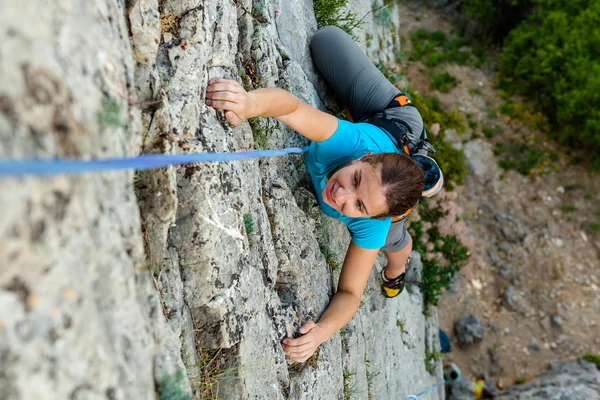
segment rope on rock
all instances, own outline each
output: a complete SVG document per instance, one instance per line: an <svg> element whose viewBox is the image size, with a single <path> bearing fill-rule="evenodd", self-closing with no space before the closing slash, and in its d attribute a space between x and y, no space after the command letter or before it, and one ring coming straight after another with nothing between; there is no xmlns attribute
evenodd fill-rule
<svg viewBox="0 0 600 400"><path fill-rule="evenodd" d="M404 400L416 400L422 395L430 391L431 391L440 385L445 383L445 380L442 380L437 383L429 388L415 395L410 395L406 396Z"/></svg>
<svg viewBox="0 0 600 400"><path fill-rule="evenodd" d="M289 154L299 154L305 152L308 148L291 147L282 149L270 150L259 150L229 153L202 153L171 155L158 154L154 155L143 155L132 157L88 160L68 159L34 159L12 160L0 160L0 178L32 176L47 176L63 174L71 175L92 172L127 170L146 170L164 167L171 165L181 165L204 162L224 162L257 158L274 157Z"/></svg>

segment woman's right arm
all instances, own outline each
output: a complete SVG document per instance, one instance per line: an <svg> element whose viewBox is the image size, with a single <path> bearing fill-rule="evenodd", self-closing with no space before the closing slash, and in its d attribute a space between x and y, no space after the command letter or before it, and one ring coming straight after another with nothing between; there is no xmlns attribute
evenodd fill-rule
<svg viewBox="0 0 600 400"><path fill-rule="evenodd" d="M309 321L300 328L300 333L304 335L296 339L283 339L283 349L294 362L304 362L311 356L319 345L327 340L349 322L359 308L360 302L379 249L364 249L350 242L342 268L337 289L329 304L317 323Z"/></svg>
<svg viewBox="0 0 600 400"><path fill-rule="evenodd" d="M303 102L290 93L280 88L272 88L258 89L247 93L238 82L230 80L218 78L210 81L206 95L206 104L216 108L225 110L226 119L234 126L239 126L244 119L255 117L274 117L310 140L320 142L327 140L336 130L338 126L338 120L333 116L312 107Z"/></svg>

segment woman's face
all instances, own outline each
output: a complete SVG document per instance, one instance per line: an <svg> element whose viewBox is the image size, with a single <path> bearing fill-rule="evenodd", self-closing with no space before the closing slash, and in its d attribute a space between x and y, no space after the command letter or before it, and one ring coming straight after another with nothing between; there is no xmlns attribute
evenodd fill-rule
<svg viewBox="0 0 600 400"><path fill-rule="evenodd" d="M388 210L386 199L381 186L380 170L364 162L359 159L352 162L334 172L328 180L321 194L324 202L339 212L348 217L356 218L361 217L371 217L383 214Z"/></svg>

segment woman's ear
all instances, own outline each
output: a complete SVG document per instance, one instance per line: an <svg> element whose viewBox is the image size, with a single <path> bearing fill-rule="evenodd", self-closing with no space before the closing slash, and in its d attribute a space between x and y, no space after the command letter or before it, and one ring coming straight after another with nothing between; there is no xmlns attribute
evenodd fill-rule
<svg viewBox="0 0 600 400"><path fill-rule="evenodd" d="M369 157L374 155L373 151L368 153L362 156L357 160L354 161L364 161L364 158Z"/></svg>

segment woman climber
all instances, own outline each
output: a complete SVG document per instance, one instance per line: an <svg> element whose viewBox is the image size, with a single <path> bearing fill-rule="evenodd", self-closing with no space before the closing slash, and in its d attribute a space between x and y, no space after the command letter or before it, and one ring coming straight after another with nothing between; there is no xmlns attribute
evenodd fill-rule
<svg viewBox="0 0 600 400"><path fill-rule="evenodd" d="M427 143L422 119L418 111L402 93L384 77L349 36L338 27L326 27L317 32L311 40L310 50L317 69L346 105L353 122L341 120L304 103L287 91L277 88L267 88L246 92L237 82L224 79L212 79L207 89L206 104L224 111L230 125L238 126L246 119L257 116L274 117L311 141L306 162L320 206L324 213L345 222L352 236L341 271L337 290L318 322L309 321L300 328L301 337L294 339L284 339L282 345L289 358L296 362L304 362L313 354L317 347L345 325L357 311L371 270L379 250L383 250L388 264L381 272L384 296L395 297L404 289L405 268L412 248L412 240L404 226L404 218L422 197L433 195L442 188L443 180L439 167L426 153L433 148ZM392 222L392 216L399 220Z"/></svg>

